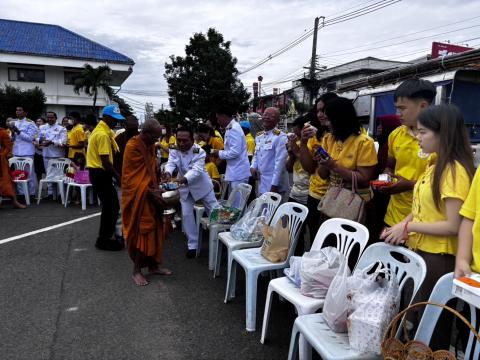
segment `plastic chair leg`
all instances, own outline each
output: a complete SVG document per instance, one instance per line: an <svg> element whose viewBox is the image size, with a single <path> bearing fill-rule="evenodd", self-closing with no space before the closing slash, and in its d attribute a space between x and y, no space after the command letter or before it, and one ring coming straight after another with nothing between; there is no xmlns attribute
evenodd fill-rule
<svg viewBox="0 0 480 360"><path fill-rule="evenodd" d="M65 204L65 199L64 186L63 182L58 182L57 185L57 191L60 195L62 205L63 204Z"/></svg>
<svg viewBox="0 0 480 360"><path fill-rule="evenodd" d="M255 331L256 321L256 314L257 292L257 287L258 271L250 271L246 270L246 329L249 333Z"/></svg>
<svg viewBox="0 0 480 360"><path fill-rule="evenodd" d="M220 271L220 267L221 263L223 246L222 242L217 237L216 250L215 265L213 277L215 278L215 277L219 276Z"/></svg>
<svg viewBox="0 0 480 360"><path fill-rule="evenodd" d="M218 227L215 225L210 225L209 232L209 264L208 266L209 270L214 270L215 266L214 262L215 260L216 245L215 241L218 241Z"/></svg>
<svg viewBox="0 0 480 360"><path fill-rule="evenodd" d="M44 182L41 179L38 186L37 204L38 206L39 204L41 199L41 195Z"/></svg>
<svg viewBox="0 0 480 360"><path fill-rule="evenodd" d="M196 208L198 209L194 209L195 213L195 218L198 234L198 241L197 248L196 257L199 257L201 249L202 238L201 221L202 216L204 212L204 209L202 208L200 209ZM182 223L182 231L185 232L183 229L183 220Z"/></svg>
<svg viewBox="0 0 480 360"><path fill-rule="evenodd" d="M89 197L89 204L92 205L94 204L93 189L94 188L90 188Z"/></svg>
<svg viewBox="0 0 480 360"><path fill-rule="evenodd" d="M81 189L81 202L82 210L86 210L86 194L87 188L83 186L79 189Z"/></svg>
<svg viewBox="0 0 480 360"><path fill-rule="evenodd" d="M298 356L298 345L299 335L300 335L296 322L296 320L293 326L290 344L288 358L288 360L297 360Z"/></svg>
<svg viewBox="0 0 480 360"><path fill-rule="evenodd" d="M229 263L229 270L228 274L227 283L226 293L224 301L226 303L235 297L236 277L236 273L237 263L232 256L232 260Z"/></svg>
<svg viewBox="0 0 480 360"><path fill-rule="evenodd" d="M268 329L268 325L272 300L272 295L273 289L270 284L269 284L267 292L263 319L262 330L260 342L263 344L265 343L266 334Z"/></svg>
<svg viewBox="0 0 480 360"><path fill-rule="evenodd" d="M27 182L23 182L22 184L24 193L25 199L27 205L30 205L30 195L28 189L28 184Z"/></svg>

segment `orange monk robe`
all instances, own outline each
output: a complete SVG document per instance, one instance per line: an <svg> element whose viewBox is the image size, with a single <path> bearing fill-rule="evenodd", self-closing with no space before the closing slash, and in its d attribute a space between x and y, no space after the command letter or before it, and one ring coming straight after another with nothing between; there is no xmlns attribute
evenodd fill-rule
<svg viewBox="0 0 480 360"><path fill-rule="evenodd" d="M150 257L160 265L162 259L164 240L166 235L162 221L162 218L156 215L155 207L147 196L147 189L157 182L151 177L156 174L156 168L157 164L155 154L155 145L151 145L148 149L139 136L134 136L127 144L125 150L121 183L122 187L122 201L121 199L122 213L123 233L126 240L130 257L134 259L136 253L140 252L143 256ZM145 160L142 149L146 152L147 162ZM147 167L152 167L150 172ZM142 266L147 265L142 262Z"/></svg>
<svg viewBox="0 0 480 360"><path fill-rule="evenodd" d="M4 129L0 127L0 195L6 197L13 197L15 194L15 187L10 174L10 169L8 161L8 158L11 153L13 145L8 132Z"/></svg>

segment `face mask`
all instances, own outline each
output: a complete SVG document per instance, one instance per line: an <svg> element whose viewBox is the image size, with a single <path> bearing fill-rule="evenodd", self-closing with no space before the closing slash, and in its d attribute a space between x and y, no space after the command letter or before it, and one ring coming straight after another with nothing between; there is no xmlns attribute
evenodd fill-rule
<svg viewBox="0 0 480 360"><path fill-rule="evenodd" d="M166 129L162 129L161 132L162 135L166 135L167 132Z"/></svg>
<svg viewBox="0 0 480 360"><path fill-rule="evenodd" d="M70 125L74 125L74 121L72 120L68 120L68 124Z"/></svg>

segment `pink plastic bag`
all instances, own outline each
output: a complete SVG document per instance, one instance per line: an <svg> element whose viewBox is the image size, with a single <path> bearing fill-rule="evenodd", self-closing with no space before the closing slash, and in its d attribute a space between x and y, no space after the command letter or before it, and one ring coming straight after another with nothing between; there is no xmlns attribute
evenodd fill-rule
<svg viewBox="0 0 480 360"><path fill-rule="evenodd" d="M74 182L80 184L90 184L89 173L89 171L87 170L77 170L74 175Z"/></svg>

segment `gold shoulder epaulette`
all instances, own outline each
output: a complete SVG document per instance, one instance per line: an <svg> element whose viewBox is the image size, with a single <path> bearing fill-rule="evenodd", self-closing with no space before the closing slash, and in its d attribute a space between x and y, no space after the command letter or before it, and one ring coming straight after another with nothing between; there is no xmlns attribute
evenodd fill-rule
<svg viewBox="0 0 480 360"><path fill-rule="evenodd" d="M273 134L278 136L279 135L281 134L281 130L276 128L273 130Z"/></svg>
<svg viewBox="0 0 480 360"><path fill-rule="evenodd" d="M27 118L26 120L29 122L35 123L34 122L34 121L30 119Z"/></svg>
<svg viewBox="0 0 480 360"><path fill-rule="evenodd" d="M256 136L261 136L265 134L265 131L261 131L257 133Z"/></svg>
<svg viewBox="0 0 480 360"><path fill-rule="evenodd" d="M200 148L194 148L193 151L194 154L199 154L200 152Z"/></svg>
<svg viewBox="0 0 480 360"><path fill-rule="evenodd" d="M170 144L169 146L169 150L170 149L176 150L177 149L176 145L172 144Z"/></svg>

